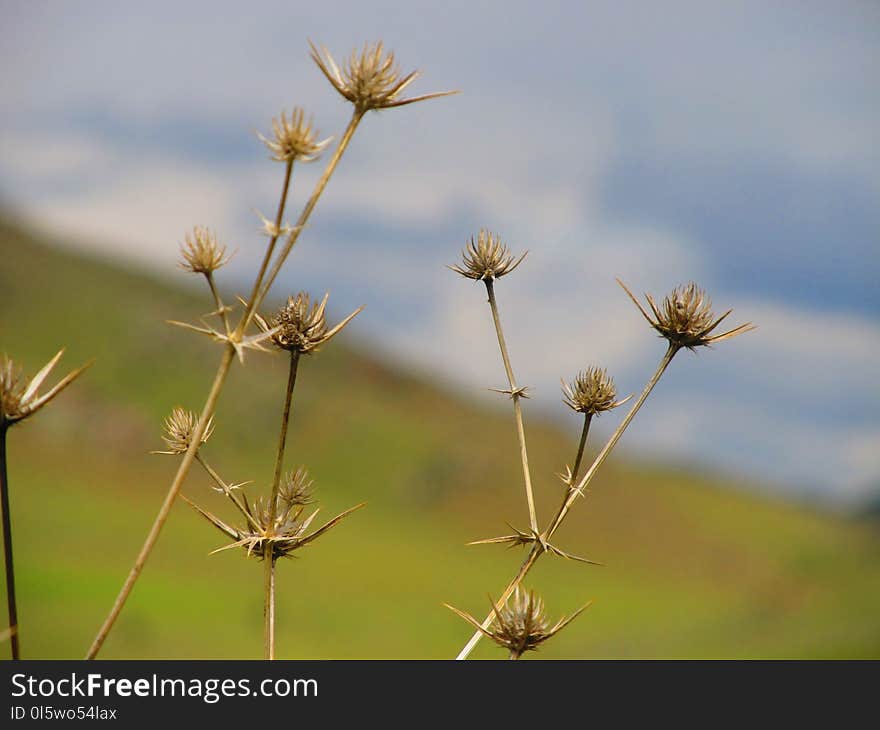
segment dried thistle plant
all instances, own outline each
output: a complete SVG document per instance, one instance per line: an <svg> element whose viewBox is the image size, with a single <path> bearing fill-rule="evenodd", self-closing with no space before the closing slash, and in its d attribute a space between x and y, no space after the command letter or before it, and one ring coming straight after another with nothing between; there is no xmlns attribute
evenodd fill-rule
<svg viewBox="0 0 880 730"><path fill-rule="evenodd" d="M197 228L182 249L183 265L190 271L204 275L211 291L215 309L206 317L218 317L221 325L213 326L204 321L197 325L179 322L175 324L208 337L222 346L220 361L210 390L189 437L188 445L153 524L115 601L87 653L87 658L96 658L139 577L198 453L236 355L242 363L247 350L265 350L264 344L282 330L281 324L247 335L260 308L310 217L367 111L394 108L456 92L443 92L402 99L401 94L418 75L415 71L401 77L391 53L386 54L381 42L353 55L341 72L329 53L319 54L312 44L311 56L321 72L338 92L353 105L351 117L293 226L283 221L295 163L314 161L330 141L319 142L312 123L301 108L295 108L289 119L284 113L272 122L272 137L262 137L274 160L282 164L284 169L280 195L274 219L263 219L263 229L269 239L248 297L243 300L237 324L230 322L231 307L223 303L212 276L225 258L213 238ZM290 394L293 388L300 350L291 350L291 363L284 420L289 416ZM310 334L311 351L334 335L349 321L350 317L333 329ZM276 497L280 486L280 468L276 467L273 490ZM283 455L286 426L282 426L279 455ZM305 320L315 315L314 307L305 305L301 311L308 310ZM277 498L269 499L270 514L277 508ZM323 303L319 312L323 318Z"/></svg>
<svg viewBox="0 0 880 730"><path fill-rule="evenodd" d="M8 620L8 630L13 660L20 660L20 635L15 586L7 459L7 433L11 427L24 421L46 406L90 366L90 362L71 372L41 395L39 391L44 382L63 354L61 349L29 382L22 381L20 369L5 354L0 362L0 507L2 515Z"/></svg>
<svg viewBox="0 0 880 730"><path fill-rule="evenodd" d="M471 615L448 604L446 606L473 626L481 633L509 652L509 659L518 660L526 651L536 651L541 644L554 636L590 606L589 602L567 617L563 616L551 627L545 613L543 600L532 591L525 591L518 586L507 604L500 608L490 599L495 619L495 628L486 629Z"/></svg>
<svg viewBox="0 0 880 730"><path fill-rule="evenodd" d="M678 287L658 306L650 295L646 296L653 318L641 305L626 287L618 281L654 330L667 340L666 352L640 395L582 477L580 471L592 418L621 406L632 396L619 400L613 381L604 369L590 367L578 374L570 384L563 382L563 403L584 417L575 460L559 475L565 487L559 507L543 529L539 529L528 460L520 399L525 397L525 389L516 384L504 338L494 292L494 280L513 271L525 257L514 258L497 235L481 230L463 251L461 264L449 267L466 278L484 282L509 387L502 391L512 397L529 515L529 529L511 527L512 533L488 539L476 540L469 544L504 544L510 547L527 546L528 552L518 571L482 623L457 609L453 609L477 629L456 658L466 659L483 635L510 649L513 659L530 647L523 637L529 635L528 626L536 627L534 636L546 640L560 629L559 625L545 635L539 629L544 625L537 618L535 598L526 599L519 589L523 580L540 557L547 554L590 564L598 563L568 553L551 542L577 497L584 495L587 487L649 395L678 351L711 345L754 329L753 325L746 323L721 334L712 334L732 310L718 317L712 313L709 297L694 283Z"/></svg>

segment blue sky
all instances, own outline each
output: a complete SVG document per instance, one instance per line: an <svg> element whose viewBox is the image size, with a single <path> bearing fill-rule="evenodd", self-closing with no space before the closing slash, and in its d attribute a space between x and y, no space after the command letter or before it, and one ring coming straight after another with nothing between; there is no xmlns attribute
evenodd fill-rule
<svg viewBox="0 0 880 730"><path fill-rule="evenodd" d="M609 367L623 392L639 390L663 350L613 280L659 295L693 278L709 289L719 309L734 307L734 321L755 320L760 330L695 356L681 355L624 441L635 452L767 478L776 491L848 505L880 490L880 286L880 84L880 6L873 2L341 3L47 3L3 1L0 154L0 201L37 225L89 248L174 276L177 245L192 224L210 224L238 253L227 283L240 289L261 251L255 209L272 212L282 172L254 137L283 109L305 106L324 134L339 134L350 112L308 59L307 38L327 46L338 59L366 40L384 39L404 67L424 70L413 93L458 88L462 95L368 116L276 289L330 290L335 311L367 304L355 330L360 339L476 397L504 380L481 290L443 268L481 225L500 232L513 249L530 249L525 265L497 287L518 377L535 389L531 408L563 418L557 382L592 362ZM319 164L300 169L294 183L294 209L321 169Z"/></svg>

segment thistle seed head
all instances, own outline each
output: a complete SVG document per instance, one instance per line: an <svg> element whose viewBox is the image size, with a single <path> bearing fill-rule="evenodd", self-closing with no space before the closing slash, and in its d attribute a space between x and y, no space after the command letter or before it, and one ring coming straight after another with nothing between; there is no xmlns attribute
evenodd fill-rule
<svg viewBox="0 0 880 730"><path fill-rule="evenodd" d="M325 315L328 294L319 302L312 302L308 293L300 292L295 296L289 297L286 304L267 322L262 316L254 315L258 325L263 332L278 330L271 335L271 340L279 349L302 354L307 354L315 351L339 332L361 311L362 307L354 312L333 328L328 330Z"/></svg>
<svg viewBox="0 0 880 730"><path fill-rule="evenodd" d="M199 417L195 412L189 411L181 407L175 407L165 420L163 426L163 439L168 447L168 451L156 451L151 453L175 455L185 453L189 448L194 434L199 422ZM213 433L214 426L212 417L209 421L200 441L200 446L205 444Z"/></svg>
<svg viewBox="0 0 880 730"><path fill-rule="evenodd" d="M586 604L569 617L563 617L551 627L546 617L543 600L532 591L526 591L517 587L509 602L499 610L493 601L493 610L495 614L495 623L488 629L483 629L480 623L470 615L446 604L449 608L474 626L500 646L508 650L512 659L518 659L525 651L536 650L539 645L551 638L572 621L591 604Z"/></svg>
<svg viewBox="0 0 880 730"><path fill-rule="evenodd" d="M313 502L314 481L309 478L306 467L302 466L287 474L280 485L278 496L280 509L307 505Z"/></svg>
<svg viewBox="0 0 880 730"><path fill-rule="evenodd" d="M45 406L90 366L90 362L73 371L42 395L38 393L39 388L61 357L64 350L60 350L27 384L21 380L21 370L5 354L0 361L0 428L6 428L19 422L32 415Z"/></svg>
<svg viewBox="0 0 880 730"><path fill-rule="evenodd" d="M616 390L613 379L608 375L606 370L598 367L589 367L580 373L569 385L562 381L563 402L575 411L587 415L594 415L613 409L620 405L624 401L616 401Z"/></svg>
<svg viewBox="0 0 880 730"><path fill-rule="evenodd" d="M226 248L218 243L216 236L211 230L201 226L195 226L192 232L186 234L184 243L180 245L180 250L182 259L178 265L189 272L203 274L208 276L228 262L230 257L226 256Z"/></svg>
<svg viewBox="0 0 880 730"><path fill-rule="evenodd" d="M659 309L650 293L645 295L653 316L649 314L624 284L617 280L652 327L674 347L679 348L685 347L692 350L699 346L707 346L755 329L751 323L746 323L721 334L711 334L732 311L728 311L716 318L711 309L711 301L705 291L692 282L686 285L675 288L664 300Z"/></svg>
<svg viewBox="0 0 880 730"><path fill-rule="evenodd" d="M305 505L290 503L280 504L273 517L269 502L261 499L253 507L246 499L241 503L235 503L245 518L245 527L241 528L230 525L183 497L195 509L233 542L220 548L216 552L240 547L245 549L247 555L262 559L266 557L267 549L272 560L289 556L297 550L307 545L335 526L346 517L366 505L360 504L341 513L317 529L309 530L318 513L317 509L304 518Z"/></svg>
<svg viewBox="0 0 880 730"><path fill-rule="evenodd" d="M510 253L506 245L502 243L500 236L481 228L476 238L472 237L466 247L462 252L462 264L450 266L452 270L470 279L492 281L513 271L522 261L528 252L524 252L518 259Z"/></svg>
<svg viewBox="0 0 880 730"><path fill-rule="evenodd" d="M405 75L401 75L392 52L384 53L383 43L365 44L359 55L355 50L340 70L329 52L322 47L322 53L310 42L312 59L339 94L354 105L358 113L401 106L429 99L458 93L454 91L433 93L400 100L399 95L420 75L417 70Z"/></svg>
<svg viewBox="0 0 880 730"><path fill-rule="evenodd" d="M289 121L283 110L279 119L272 119L273 133L271 139L259 134L259 138L272 153L272 159L282 162L292 162L296 160L307 162L315 160L329 143L331 138L321 141L317 141L317 130L313 129L313 124L311 120L306 121L305 114L301 108L293 107Z"/></svg>

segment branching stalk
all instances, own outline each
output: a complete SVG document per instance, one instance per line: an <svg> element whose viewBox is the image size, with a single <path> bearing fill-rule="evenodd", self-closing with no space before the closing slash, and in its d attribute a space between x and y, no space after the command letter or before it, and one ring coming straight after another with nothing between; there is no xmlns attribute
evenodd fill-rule
<svg viewBox="0 0 880 730"><path fill-rule="evenodd" d="M224 333L228 335L231 333L228 320L227 309L223 303L216 286L215 280L212 272L206 272L205 276L214 300L217 311L220 316L224 326Z"/></svg>
<svg viewBox="0 0 880 730"><path fill-rule="evenodd" d="M19 631L17 613L12 545L11 524L6 448L7 427L0 427L0 500L2 509L4 552L8 615L12 660L20 659Z"/></svg>
<svg viewBox="0 0 880 730"><path fill-rule="evenodd" d="M668 366L680 348L670 343L667 350L654 373L637 400L596 458L579 483L567 496L562 508L546 534L546 539L550 539L561 524L577 497L583 494L583 491L609 455L662 376Z"/></svg>
<svg viewBox="0 0 880 730"><path fill-rule="evenodd" d="M640 396L593 462L576 487L570 489L550 526L543 535L544 540L549 540L564 520L577 496L581 494L613 449L663 374L679 348L671 343L654 373L646 385ZM500 611L514 591L520 584L537 560L544 552L539 543L535 542L516 576L509 584L496 604L496 609ZM476 631L455 659L460 660L466 659L483 635L481 631ZM579 458L582 454L589 423L589 418L582 433L579 449ZM494 621L495 611L493 610L482 623L483 629L488 629ZM575 466L579 466L578 459Z"/></svg>
<svg viewBox="0 0 880 730"><path fill-rule="evenodd" d="M100 650L132 590L155 544L197 453L209 421L214 414L219 396L228 374L235 355L235 348L230 344L225 347L219 367L201 414L192 435L189 447L183 456L171 485L144 543L116 600L87 653L86 659L94 659Z"/></svg>
<svg viewBox="0 0 880 730"><path fill-rule="evenodd" d="M252 317L259 305L258 298L268 266L271 260L283 223L283 217L293 169L293 160L289 160L286 164L281 196L274 223L274 228L251 292L248 300L248 304L237 328L237 334L243 335L250 323Z"/></svg>
<svg viewBox="0 0 880 730"><path fill-rule="evenodd" d="M130 594L157 539L194 460L209 420L214 414L218 400L235 355L235 345L231 342L224 347L222 358L193 436L191 446L184 455L158 514L127 578L110 611L86 655L87 659L95 659ZM275 219L277 229L270 242L245 311L233 337L234 341L240 341L256 310L271 286L307 221L350 141L363 114L357 111L353 116L339 144L298 219L296 227L290 233L284 249L277 258L269 276L264 278L279 234L287 198L292 170L292 164L286 165L284 181Z"/></svg>
<svg viewBox="0 0 880 730"><path fill-rule="evenodd" d="M302 211L295 225L288 235L287 241L277 258L259 293L253 301L249 311L243 321L245 328L249 323L251 317L268 293L287 257L297 241L313 210L349 144L363 116L364 112L356 110L353 115L335 151Z"/></svg>
<svg viewBox="0 0 880 730"><path fill-rule="evenodd" d="M537 534L538 528L525 436L520 400L522 396L522 390L517 386L510 361L501 323L494 291L494 286L492 278L486 278L485 283L486 287L502 358L508 380L510 397L513 401L515 419L516 423L529 514L530 528Z"/></svg>

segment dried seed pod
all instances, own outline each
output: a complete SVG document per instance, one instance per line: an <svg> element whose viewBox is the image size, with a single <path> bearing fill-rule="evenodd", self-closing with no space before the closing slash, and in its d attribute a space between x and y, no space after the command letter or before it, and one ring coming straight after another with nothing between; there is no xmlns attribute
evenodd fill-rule
<svg viewBox="0 0 880 730"><path fill-rule="evenodd" d="M317 509L308 516L302 517L305 507L301 504L286 504L273 516L267 501L261 499L253 507L246 500L236 505L245 518L245 527L241 528L230 525L183 497L187 502L218 529L234 541L213 552L218 552L239 547L244 548L248 556L264 559L268 546L273 560L283 557L287 557L297 550L309 544L336 525L349 515L365 506L364 502L341 513L320 527L310 532L309 528L319 512Z"/></svg>
<svg viewBox="0 0 880 730"><path fill-rule="evenodd" d="M560 631L588 607L590 603L584 605L569 617L563 617L551 628L545 614L543 600L532 591L527 592L517 587L512 597L499 611L492 602L495 618L494 625L486 629L471 615L447 604L449 608L500 646L507 649L511 659L517 659L527 651L537 649L539 645L551 638Z"/></svg>
<svg viewBox="0 0 880 730"><path fill-rule="evenodd" d="M287 474L279 486L278 496L279 500L279 507L287 507L308 505L313 502L314 481L309 478L307 470L303 465L294 471Z"/></svg>
<svg viewBox="0 0 880 730"><path fill-rule="evenodd" d="M528 252L524 252L518 259L510 253L506 245L502 243L500 236L481 228L476 238L472 237L466 247L462 252L462 264L450 266L452 270L470 279L492 281L513 271L522 261Z"/></svg>
<svg viewBox="0 0 880 730"><path fill-rule="evenodd" d="M711 301L705 291L692 282L687 285L675 288L664 300L659 309L650 293L645 295L654 317L648 313L625 285L618 279L620 284L652 327L674 347L693 349L699 346L707 346L755 329L751 323L746 323L724 333L715 335L711 334L731 312L732 308L716 319L711 309Z"/></svg>
<svg viewBox="0 0 880 730"><path fill-rule="evenodd" d="M367 111L390 108L457 93L456 91L439 92L405 99L398 98L401 92L419 76L419 71L414 71L402 76L395 63L394 55L391 51L385 55L382 41L373 45L365 44L360 54L353 51L347 63L340 69L328 51L322 47L323 54L310 42L312 58L339 94L354 105L357 111L362 114Z"/></svg>
<svg viewBox="0 0 880 730"><path fill-rule="evenodd" d="M562 388L564 396L563 402L575 411L588 415L594 415L616 408L628 399L616 401L616 389L613 379L608 375L606 370L598 367L590 367L579 373L570 385L562 381Z"/></svg>
<svg viewBox="0 0 880 730"><path fill-rule="evenodd" d="M163 439L170 450L164 451L155 451L150 453L174 455L185 453L189 448L194 434L199 422L199 417L196 413L176 406L165 420L163 426ZM209 421L200 441L200 446L205 444L213 433L214 426L212 417Z"/></svg>
<svg viewBox="0 0 880 730"><path fill-rule="evenodd" d="M180 267L190 272L209 275L227 263L230 257L226 255L226 247L219 244L215 234L210 229L200 226L195 226L192 232L186 234L184 243L180 247L181 256Z"/></svg>
<svg viewBox="0 0 880 730"><path fill-rule="evenodd" d="M272 123L273 133L271 139L259 134L259 138L272 153L272 159L282 162L292 162L296 160L307 162L315 160L329 143L331 138L321 141L317 141L317 131L313 129L313 125L311 120L306 121L305 114L301 108L295 107L292 111L289 121L282 110L279 120L273 118Z"/></svg>
<svg viewBox="0 0 880 730"><path fill-rule="evenodd" d="M328 330L325 315L328 294L319 302L312 302L308 293L300 292L295 296L289 297L286 304L279 309L269 322L259 315L255 315L255 319L262 332L274 332L270 338L279 349L306 354L313 352L343 329L364 307L359 308L334 327Z"/></svg>
<svg viewBox="0 0 880 730"><path fill-rule="evenodd" d="M13 361L4 355L0 367L0 427L7 428L32 415L45 406L90 366L91 362L87 363L66 376L47 392L41 396L38 391L43 382L57 363L63 353L63 348L26 384L20 380L21 375L20 370Z"/></svg>

